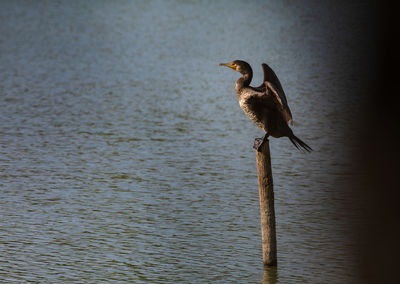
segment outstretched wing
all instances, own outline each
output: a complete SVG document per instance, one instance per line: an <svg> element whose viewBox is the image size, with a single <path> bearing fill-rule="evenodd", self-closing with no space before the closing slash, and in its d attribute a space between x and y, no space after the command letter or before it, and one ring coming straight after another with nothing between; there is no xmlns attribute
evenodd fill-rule
<svg viewBox="0 0 400 284"><path fill-rule="evenodd" d="M287 99L281 84L280 81L275 73L272 69L272 68L267 65L266 63L262 63L263 74L264 76L263 81L263 85L265 81L271 82L279 91L286 104L287 104Z"/></svg>
<svg viewBox="0 0 400 284"><path fill-rule="evenodd" d="M275 103L276 107L281 113L288 124L292 122L292 115L290 109L288 105L286 96L279 79L278 78L273 70L266 63L262 63L263 74L264 74L263 82L260 86L255 89L258 91L264 91L271 94L274 98Z"/></svg>
<svg viewBox="0 0 400 284"><path fill-rule="evenodd" d="M277 86L268 81L264 81L265 88L265 92L272 97L273 97L274 104L276 109L281 113L285 120L288 124L292 122L292 115L289 107L287 103L286 98L283 92L280 91Z"/></svg>

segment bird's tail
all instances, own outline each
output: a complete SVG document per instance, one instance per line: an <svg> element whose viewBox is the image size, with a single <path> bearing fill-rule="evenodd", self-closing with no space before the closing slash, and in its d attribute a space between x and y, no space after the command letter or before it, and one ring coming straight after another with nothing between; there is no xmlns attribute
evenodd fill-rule
<svg viewBox="0 0 400 284"><path fill-rule="evenodd" d="M300 139L294 135L290 137L289 136L290 141L294 144L295 147L300 150L303 149L308 152L311 152L312 150L313 149Z"/></svg>

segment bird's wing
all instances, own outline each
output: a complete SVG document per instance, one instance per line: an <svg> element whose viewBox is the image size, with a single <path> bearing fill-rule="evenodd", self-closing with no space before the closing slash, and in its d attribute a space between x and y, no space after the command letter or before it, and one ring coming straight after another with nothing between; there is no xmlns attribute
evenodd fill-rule
<svg viewBox="0 0 400 284"><path fill-rule="evenodd" d="M264 76L263 81L263 85L265 82L266 81L271 82L279 91L281 97L284 101L287 106L287 101L285 93L280 82L280 81L275 73L272 69L272 68L267 65L266 63L262 63L262 67Z"/></svg>
<svg viewBox="0 0 400 284"><path fill-rule="evenodd" d="M266 81L267 82L264 82L266 90L266 94L272 96L275 106L275 107L283 116L285 120L288 124L292 122L292 115L289 107L287 103L286 98L282 92L275 85L270 82Z"/></svg>

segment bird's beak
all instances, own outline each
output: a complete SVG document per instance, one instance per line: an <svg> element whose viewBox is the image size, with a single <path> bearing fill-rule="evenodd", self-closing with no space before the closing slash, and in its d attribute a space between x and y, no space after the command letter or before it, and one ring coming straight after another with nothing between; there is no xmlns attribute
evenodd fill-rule
<svg viewBox="0 0 400 284"><path fill-rule="evenodd" d="M236 67L232 62L230 63L219 63L219 66L225 66L230 68L236 71Z"/></svg>

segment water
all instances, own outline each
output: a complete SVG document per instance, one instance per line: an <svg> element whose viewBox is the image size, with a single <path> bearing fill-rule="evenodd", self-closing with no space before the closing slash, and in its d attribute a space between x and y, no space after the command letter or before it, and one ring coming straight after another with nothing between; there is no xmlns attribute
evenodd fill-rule
<svg viewBox="0 0 400 284"><path fill-rule="evenodd" d="M2 282L96 283L117 281L135 283L346 283L354 281L357 275L350 220L358 219L346 209L356 198L339 190L355 175L348 154L357 145L347 138L355 129L349 123L358 110L355 97L341 95L361 79L351 76L352 61L343 56L358 45L356 24L363 23L363 15L352 17L352 12L363 9L354 5L314 4L307 8L296 2L194 1L123 1L119 2L103 1L3 1L0 7L0 278ZM267 62L274 68L284 86L295 121L294 132L316 150L311 155L298 152L287 139L271 139L271 148L275 188L279 268L263 272L255 156L251 147L254 139L262 134L240 110L233 90L238 74L217 64L241 58L252 64L255 74L254 85L258 85L262 77L260 63Z"/></svg>

